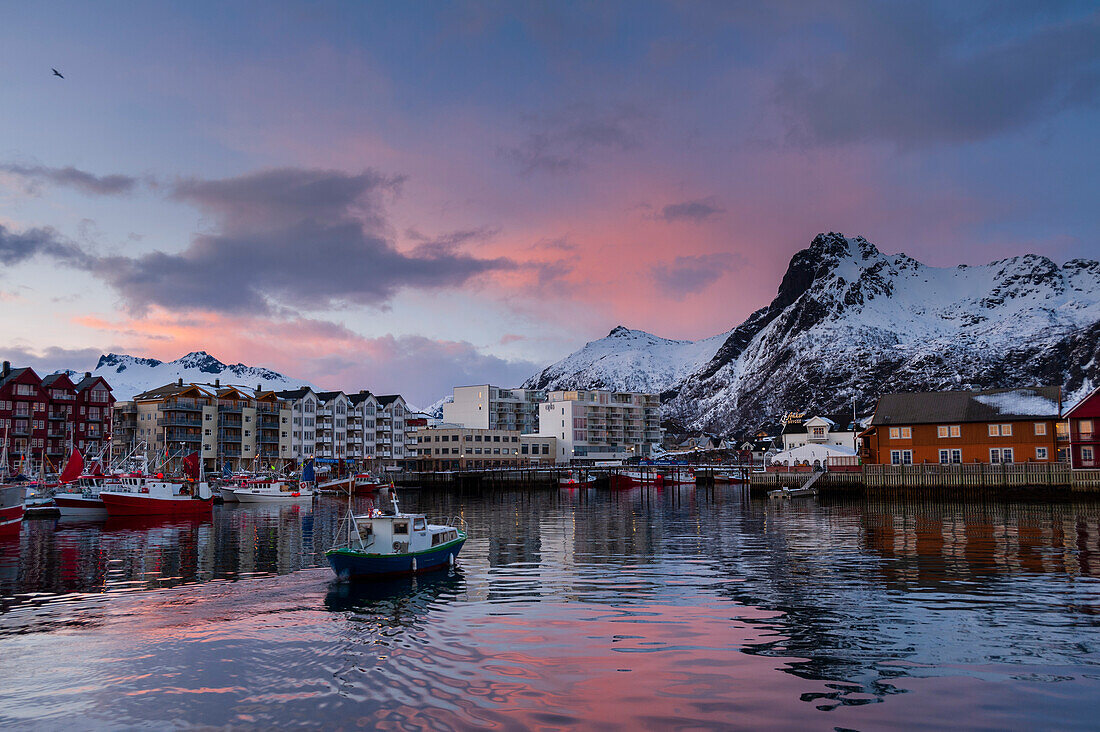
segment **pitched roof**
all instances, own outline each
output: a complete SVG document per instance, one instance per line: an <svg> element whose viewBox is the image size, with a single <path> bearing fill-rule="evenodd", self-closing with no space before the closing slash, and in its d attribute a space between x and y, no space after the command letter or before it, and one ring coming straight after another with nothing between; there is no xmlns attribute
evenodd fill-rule
<svg viewBox="0 0 1100 732"><path fill-rule="evenodd" d="M1061 388L1057 386L1046 386L974 391L920 392L884 395L879 399L871 425L982 422L1002 420L1023 420L1037 417L1058 418L1060 412Z"/></svg>
<svg viewBox="0 0 1100 732"><path fill-rule="evenodd" d="M302 387L297 389L280 391L276 392L276 396L281 399L295 401L302 398L312 390L308 387Z"/></svg>
<svg viewBox="0 0 1100 732"><path fill-rule="evenodd" d="M60 379L64 378L69 381L70 385L72 384L65 373L57 373L48 375L42 379L42 386L51 386Z"/></svg>
<svg viewBox="0 0 1100 732"><path fill-rule="evenodd" d="M373 396L369 390L364 390L357 393L348 395L349 402L354 405L358 405L365 401Z"/></svg>
<svg viewBox="0 0 1100 732"><path fill-rule="evenodd" d="M96 376L90 375L75 384L76 391L83 391L90 388L98 382L102 382L109 392L111 388L108 382L102 376Z"/></svg>
<svg viewBox="0 0 1100 732"><path fill-rule="evenodd" d="M830 431L853 431L853 424L851 414L830 415L815 414L797 423L789 423L782 429L782 434L803 434L807 432L806 422L808 422L815 417L819 417L831 423Z"/></svg>
<svg viewBox="0 0 1100 732"><path fill-rule="evenodd" d="M329 391L315 392L320 400L326 402L338 397L344 393L341 391L338 390L334 391Z"/></svg>
<svg viewBox="0 0 1100 732"><path fill-rule="evenodd" d="M1100 393L1100 385L1095 388L1071 407L1067 410L1063 416L1067 418L1080 407L1087 403L1095 396Z"/></svg>
<svg viewBox="0 0 1100 732"><path fill-rule="evenodd" d="M133 396L133 400L163 398L188 391L194 389L199 391L208 396L213 396L197 385L185 382L182 386L177 383L170 383Z"/></svg>
<svg viewBox="0 0 1100 732"><path fill-rule="evenodd" d="M401 395L397 394L398 395L380 395L376 396L377 401L383 406L387 406L391 404L399 399L402 399Z"/></svg>
<svg viewBox="0 0 1100 732"><path fill-rule="evenodd" d="M4 385L4 384L17 378L30 370L33 374L33 370L28 367L24 367L22 368L15 368L11 369L7 376L0 379L0 386Z"/></svg>

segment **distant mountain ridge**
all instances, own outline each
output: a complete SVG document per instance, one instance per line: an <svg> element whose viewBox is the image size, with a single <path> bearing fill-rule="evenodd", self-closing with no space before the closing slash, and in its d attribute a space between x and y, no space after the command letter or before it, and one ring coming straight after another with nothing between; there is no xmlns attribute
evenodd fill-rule
<svg viewBox="0 0 1100 732"><path fill-rule="evenodd" d="M182 379L187 383L211 383L217 379L224 385L233 385L253 388L260 386L265 389L278 390L293 389L302 386L314 386L307 381L292 378L267 368L236 364L227 365L204 351L190 352L175 361L164 362L156 359L111 353L102 355L91 373L107 380L116 399L127 400L140 393ZM66 370L69 375L78 375L84 372Z"/></svg>
<svg viewBox="0 0 1100 732"><path fill-rule="evenodd" d="M743 432L788 410L850 411L854 399L860 412L870 411L878 394L894 391L987 388L1045 384L1064 386L1068 400L1100 382L1100 262L1078 259L1059 266L1046 257L1030 254L978 266L931 267L903 254L885 255L863 237L823 233L793 256L774 299L729 332L700 341L672 341L621 327L531 377L524 385L539 388L641 388L665 393L664 415L690 428L724 433Z"/></svg>

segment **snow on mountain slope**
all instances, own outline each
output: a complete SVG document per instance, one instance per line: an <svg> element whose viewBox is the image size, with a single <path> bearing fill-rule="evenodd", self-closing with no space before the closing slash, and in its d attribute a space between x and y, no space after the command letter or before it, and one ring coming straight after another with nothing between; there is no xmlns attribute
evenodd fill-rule
<svg viewBox="0 0 1100 732"><path fill-rule="evenodd" d="M92 374L107 379L117 400L128 400L138 393L183 379L185 383L212 383L217 379L223 385L233 385L254 388L261 385L265 389L279 390L310 386L309 382L288 377L269 369L238 364L228 365L202 351L190 353L174 361L169 362L112 353L101 356Z"/></svg>
<svg viewBox="0 0 1100 732"><path fill-rule="evenodd" d="M690 427L728 433L745 431L787 410L835 411L850 408L854 399L861 411L870 411L878 394L896 391L1005 387L1048 384L1064 386L1067 402L1100 380L1100 262L1075 259L1060 267L1044 256L1026 255L979 266L929 267L903 254L885 255L863 238L824 233L793 257L774 300L727 334L698 342L719 345L713 357L683 375L688 359L639 343L617 352L611 337L601 340L600 360L583 357L588 346L532 378L576 387L595 386L629 389L649 383L674 392L664 405L664 414Z"/></svg>
<svg viewBox="0 0 1100 732"><path fill-rule="evenodd" d="M631 330L619 325L604 338L587 343L583 348L527 380L524 387L542 389L606 387L655 393L664 392L674 387L713 358L718 348L728 337L728 333L697 341L665 339L640 330Z"/></svg>

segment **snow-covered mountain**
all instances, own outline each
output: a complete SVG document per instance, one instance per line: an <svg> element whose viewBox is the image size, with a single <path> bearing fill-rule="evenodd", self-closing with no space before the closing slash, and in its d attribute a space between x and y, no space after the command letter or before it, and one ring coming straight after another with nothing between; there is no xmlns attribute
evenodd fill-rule
<svg viewBox="0 0 1100 732"><path fill-rule="evenodd" d="M233 385L251 388L261 386L265 389L283 390L313 385L306 381L291 378L269 369L238 364L227 365L203 351L190 353L174 361L164 362L158 360L111 353L101 356L92 374L105 378L112 388L112 392L116 399L127 400L141 392L183 379L185 383L212 383L218 379L222 385ZM68 371L72 375L80 376L78 372Z"/></svg>
<svg viewBox="0 0 1100 732"><path fill-rule="evenodd" d="M727 433L744 431L787 410L836 411L850 408L854 399L862 412L871 409L878 394L896 391L984 388L1047 384L1064 386L1067 402L1100 381L1100 262L1075 259L1060 267L1044 256L1026 255L979 266L929 267L903 254L887 255L862 238L832 233L817 236L808 248L794 254L774 300L727 334L695 342L669 341L620 327L529 379L528 385L543 387L608 387L666 392L665 415L693 428Z"/></svg>
<svg viewBox="0 0 1100 732"><path fill-rule="evenodd" d="M525 383L530 388L611 388L660 393L674 388L686 378L707 364L730 333L725 333L698 341L664 339L643 331L630 329L620 326L613 329L606 338L587 343L584 347L562 360L548 367Z"/></svg>

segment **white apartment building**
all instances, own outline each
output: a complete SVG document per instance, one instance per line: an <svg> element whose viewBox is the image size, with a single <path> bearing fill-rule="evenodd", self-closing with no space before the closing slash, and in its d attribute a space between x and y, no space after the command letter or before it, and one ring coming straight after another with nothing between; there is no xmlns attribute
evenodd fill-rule
<svg viewBox="0 0 1100 732"><path fill-rule="evenodd" d="M547 399L545 390L510 389L484 384L454 387L453 391L454 402L443 404L443 422L458 424L477 429L517 430L522 434L536 433L539 428L539 404Z"/></svg>
<svg viewBox="0 0 1100 732"><path fill-rule="evenodd" d="M628 459L636 456L647 457L652 446L661 442L659 395L601 390L559 390L549 392L547 399L539 408L539 435L556 437L556 461L560 463Z"/></svg>
<svg viewBox="0 0 1100 732"><path fill-rule="evenodd" d="M406 421L407 405L400 395L376 396L365 390L349 395L339 391L315 392L306 386L296 390L279 392L277 396L289 402L292 424L292 457L299 460L312 456L321 459L371 462L380 461L382 465L392 466L412 455L406 455Z"/></svg>
<svg viewBox="0 0 1100 732"><path fill-rule="evenodd" d="M376 460L377 420L378 402L374 395L364 389L359 392L348 396L348 420L347 425L348 459L371 461Z"/></svg>
<svg viewBox="0 0 1100 732"><path fill-rule="evenodd" d="M377 456L387 466L395 466L403 463L408 459L415 459L415 454L406 454L405 440L407 405L401 395L377 395L378 410L376 421L376 436Z"/></svg>

